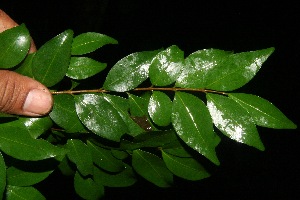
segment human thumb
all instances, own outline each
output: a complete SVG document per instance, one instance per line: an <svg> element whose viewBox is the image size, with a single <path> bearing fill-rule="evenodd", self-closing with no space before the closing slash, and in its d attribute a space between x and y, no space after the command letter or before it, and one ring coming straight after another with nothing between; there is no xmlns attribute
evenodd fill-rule
<svg viewBox="0 0 300 200"><path fill-rule="evenodd" d="M45 115L51 110L53 102L52 96L49 90L43 85L37 81L28 77L21 75L11 71L5 70L0 70L0 112L11 114L30 116L34 117L39 116Z"/></svg>

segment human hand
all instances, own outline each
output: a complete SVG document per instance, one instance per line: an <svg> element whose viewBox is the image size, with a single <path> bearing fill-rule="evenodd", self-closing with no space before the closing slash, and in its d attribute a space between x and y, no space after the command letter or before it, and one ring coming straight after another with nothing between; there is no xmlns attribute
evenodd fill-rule
<svg viewBox="0 0 300 200"><path fill-rule="evenodd" d="M43 85L37 81L28 77L21 75L11 71L5 70L0 70L0 112L11 114L21 115L28 116L32 116L32 117L45 115L51 110L53 102L52 96L49 90ZM18 24L12 19L3 11L0 8L0 33L10 28L17 26ZM30 53L36 52L36 48L32 40L29 52ZM1 49L1 43L0 46Z"/></svg>

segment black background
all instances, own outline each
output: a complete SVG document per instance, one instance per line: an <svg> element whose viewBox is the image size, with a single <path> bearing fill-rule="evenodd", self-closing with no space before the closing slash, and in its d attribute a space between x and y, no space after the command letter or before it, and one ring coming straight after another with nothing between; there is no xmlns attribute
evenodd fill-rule
<svg viewBox="0 0 300 200"><path fill-rule="evenodd" d="M256 50L275 46L275 51L264 64L262 68L253 80L243 87L240 91L257 95L269 100L279 108L295 123L299 126L299 64L300 54L298 49L300 44L299 23L300 19L299 8L296 3L286 1L282 2L246 1L233 2L227 1L189 1L185 0L161 1L119 0L114 1L104 0L67 1L61 0L25 1L17 1L1 0L0 6L19 23L25 23L30 31L38 47L53 37L67 29L73 29L76 35L84 32L93 31L109 35L119 41L119 45L107 45L92 55L99 61L107 62L110 67L121 58L136 51L151 50L177 45L184 51L186 56L197 50L208 48L216 48L238 52ZM135 186L128 188L107 188L105 199L300 199L300 193L299 130L278 130L262 128L258 128L262 140L267 150L263 152L257 150L222 137L222 142L217 148L217 153L221 163L220 167L213 168L211 177L198 182L193 182L176 179L174 187L167 189L158 188L141 179ZM58 183L55 173L40 186L47 199L60 199L63 194L68 199L77 199L73 195L72 180L63 180ZM43 188L44 184L51 187Z"/></svg>

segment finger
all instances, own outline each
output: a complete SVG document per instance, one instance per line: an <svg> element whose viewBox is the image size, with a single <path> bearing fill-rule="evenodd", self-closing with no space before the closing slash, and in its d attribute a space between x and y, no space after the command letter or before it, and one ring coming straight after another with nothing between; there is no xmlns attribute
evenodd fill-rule
<svg viewBox="0 0 300 200"><path fill-rule="evenodd" d="M16 26L18 26L18 24L12 19L2 10L0 8L0 33L8 29L12 28ZM32 53L36 51L36 47L32 39L31 40L31 45L29 51L29 53Z"/></svg>
<svg viewBox="0 0 300 200"><path fill-rule="evenodd" d="M17 73L5 70L0 70L0 112L4 112L9 114L13 114L29 116L41 116L47 114L51 110L53 102L52 95L46 87L40 83L28 77L17 74Z"/></svg>

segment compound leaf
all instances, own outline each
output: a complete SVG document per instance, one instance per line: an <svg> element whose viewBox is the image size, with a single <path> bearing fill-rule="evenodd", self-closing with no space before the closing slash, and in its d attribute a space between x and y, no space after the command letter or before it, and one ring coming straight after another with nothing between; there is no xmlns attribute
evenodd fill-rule
<svg viewBox="0 0 300 200"><path fill-rule="evenodd" d="M58 35L44 44L36 53L33 59L32 64L32 71L34 78L45 85L45 86L50 87L56 84L61 81L67 72L70 60L71 52L71 46L73 38L73 30L66 30L66 31Z"/></svg>
<svg viewBox="0 0 300 200"><path fill-rule="evenodd" d="M175 130L181 139L189 146L203 155L215 164L219 165L219 161L216 154L215 149L217 145L216 141L218 137L213 130L213 124L209 113L206 106L200 99L193 95L183 92L176 92L175 97L173 102L172 123Z"/></svg>
<svg viewBox="0 0 300 200"><path fill-rule="evenodd" d="M237 93L231 93L233 94L229 94L229 97L238 103L245 109L246 109L251 116L255 123L256 124L260 126L271 128L284 129L295 129L297 126L290 120L276 107L270 102L267 100L257 96L249 94Z"/></svg>
<svg viewBox="0 0 300 200"><path fill-rule="evenodd" d="M221 132L230 138L238 142L248 144L246 145L252 146L260 150L264 151L264 146L260 139L260 138L253 120L252 118L245 109L233 100L227 97L221 95L213 94L207 94L207 106L212 118L215 125Z"/></svg>
<svg viewBox="0 0 300 200"><path fill-rule="evenodd" d="M132 160L132 165L135 171L144 178L150 182L160 187L169 187L172 185L173 181L173 175L168 169L162 159L161 159L155 155L141 150L135 150L133 151Z"/></svg>

